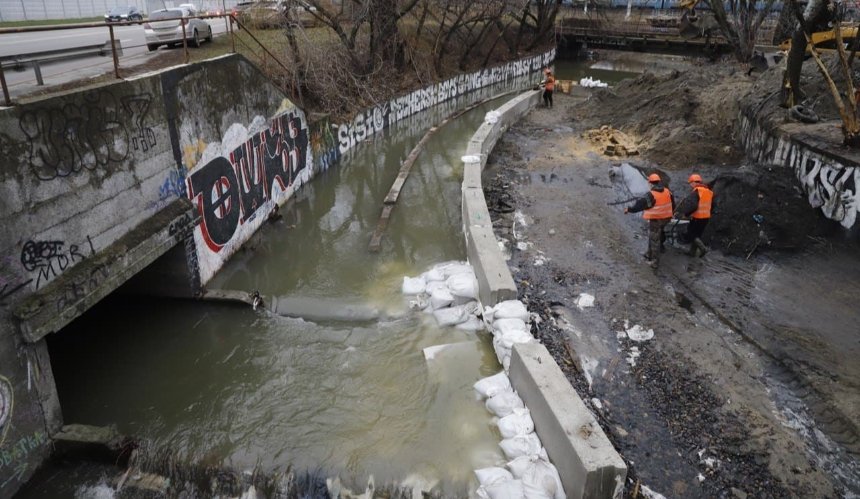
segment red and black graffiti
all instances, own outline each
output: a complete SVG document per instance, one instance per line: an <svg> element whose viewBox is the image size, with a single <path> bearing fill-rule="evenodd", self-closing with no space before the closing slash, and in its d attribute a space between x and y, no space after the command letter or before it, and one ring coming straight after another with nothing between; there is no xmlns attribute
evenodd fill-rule
<svg viewBox="0 0 860 499"><path fill-rule="evenodd" d="M270 128L252 137L239 147L232 151L229 158L218 157L191 173L186 179L190 199L195 202L201 217L200 227L206 244L213 252L217 252L231 240L239 224L244 224L256 216L256 212L266 201L271 200L275 188L281 193L291 186L300 173L307 167L308 132L299 116L288 114L274 119Z"/></svg>

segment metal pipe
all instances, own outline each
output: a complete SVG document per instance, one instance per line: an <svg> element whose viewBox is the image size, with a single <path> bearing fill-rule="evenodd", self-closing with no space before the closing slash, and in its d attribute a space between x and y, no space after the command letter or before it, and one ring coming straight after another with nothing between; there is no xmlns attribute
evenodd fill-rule
<svg viewBox="0 0 860 499"><path fill-rule="evenodd" d="M186 18L182 16L181 21L183 36L183 44L185 64L189 64L189 56L187 39L186 24L185 22Z"/></svg>
<svg viewBox="0 0 860 499"><path fill-rule="evenodd" d="M2 85L2 90L3 92L5 105L8 107L12 105L12 102L10 98L8 87L6 82L5 75L2 65L0 62L0 85Z"/></svg>
<svg viewBox="0 0 860 499"><path fill-rule="evenodd" d="M112 24L109 24L110 39L113 62L115 71L115 75L117 79L121 79L119 71L119 66L117 53L116 48L116 43L114 35L114 28Z"/></svg>

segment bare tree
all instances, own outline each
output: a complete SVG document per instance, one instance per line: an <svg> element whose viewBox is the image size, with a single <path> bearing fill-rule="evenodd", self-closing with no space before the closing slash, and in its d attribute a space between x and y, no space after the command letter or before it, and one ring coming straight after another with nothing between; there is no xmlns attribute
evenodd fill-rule
<svg viewBox="0 0 860 499"><path fill-rule="evenodd" d="M711 10L721 32L730 45L738 61L746 63L752 59L758 31L766 17L771 12L774 0L731 0L704 0ZM761 8L757 9L758 4Z"/></svg>
<svg viewBox="0 0 860 499"><path fill-rule="evenodd" d="M782 103L784 107L791 107L803 101L804 95L800 87L800 77L803 63L807 49L807 42L812 33L827 28L828 23L834 18L835 8L830 0L810 0L805 10L801 11L795 0L789 0L790 9L796 14L798 24L791 39L791 46L787 58L787 64L782 86Z"/></svg>

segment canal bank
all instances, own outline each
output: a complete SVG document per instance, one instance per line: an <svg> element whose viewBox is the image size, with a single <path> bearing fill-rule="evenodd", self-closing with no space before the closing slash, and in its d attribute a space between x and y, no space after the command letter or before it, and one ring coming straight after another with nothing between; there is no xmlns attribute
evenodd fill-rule
<svg viewBox="0 0 860 499"><path fill-rule="evenodd" d="M714 104L738 94L726 93L727 81L710 77L706 67L703 74L647 75L611 89L557 96L554 109L537 109L508 132L490 157L484 183L497 237L505 240L520 298L542 318L537 334L594 412L630 467L628 491L648 489L670 497L856 497L859 485L855 434L848 419L837 415L854 407L857 374L852 359L857 354L856 317L854 302L857 246L849 231L840 231L813 208L789 169L738 162L731 126L739 114L737 106L712 112ZM713 228L734 222L745 226L747 219L776 244L749 245L743 253L732 253L731 237L718 244L715 232L705 233L715 248L702 259L689 258L682 248L668 248L656 273L644 265L639 255L645 250L646 237L642 220L622 214L623 201L635 195L623 175L612 174L624 160L646 173L656 169L667 176L676 198L688 191L684 179L695 170L708 180L717 179ZM754 221L759 208L777 203L790 213L805 213L813 225L828 228L794 249L775 243L790 240L780 232L786 218ZM586 131L609 124L634 137L641 156L622 159L605 157L601 148L586 139ZM785 190L748 189L720 191L720 182L740 173L754 175L757 168L784 178ZM697 141L686 141L673 134L703 133ZM595 298L593 307L582 306L584 293Z"/></svg>
<svg viewBox="0 0 860 499"><path fill-rule="evenodd" d="M177 264L187 270L178 280L190 296L214 274L214 269L239 247L314 172L326 171L363 141L394 123L423 130L427 125L412 116L438 103L449 103L456 97L483 98L477 91L498 83L516 85L516 75L526 77L549 62L551 53L473 74L463 75L394 100L335 128L328 122L313 130L282 99L237 97L234 101L216 99L235 111L206 115L201 107L192 106L193 97L207 95L203 65L176 69L107 87L31 104L32 109L6 110L10 123L16 120L25 125L5 127L3 150L26 159L19 168L10 163L4 186L14 204L6 219L16 224L4 224L7 255L34 253L21 270L11 256L4 261L4 310L15 310L15 318L4 325L3 368L16 368L4 375L2 431L11 453L2 463L12 471L3 487L16 487L48 452L51 434L63 423L43 336L67 323L132 276L129 257L142 267L168 252L173 261L150 270L166 277ZM56 139L52 123L60 118L80 125L82 116L103 112L103 129L76 128L78 135ZM136 224L150 213L161 213L175 203L177 216L153 228L157 245L140 246L140 241L149 241ZM13 217L35 206L45 208L50 198L53 211L69 224L58 224L49 217ZM50 293L66 294L59 314L49 314L44 304ZM163 111L151 106L153 97L169 96L166 123L158 119ZM121 110L140 114L133 129L122 124ZM49 240L56 243L50 253L23 250ZM21 133L33 135L32 148L14 146ZM99 194L79 199L70 193L83 187ZM87 237L82 236L90 221L105 230ZM36 182L47 182L51 187L34 197ZM105 273L117 277L103 282L92 279ZM82 141L78 150L68 140L76 137ZM30 346L15 334L25 330ZM118 265L116 274L104 269L105 265ZM244 67L238 72L243 78L253 74ZM236 57L218 60L226 66ZM146 258L134 258L136 247ZM25 270L41 277L29 280ZM266 92L266 85L248 85ZM240 194L238 178L246 181ZM125 254L120 261L108 255ZM152 281L164 288L163 278ZM195 204L182 202L186 194ZM87 258L94 267L80 264ZM104 184L112 190L97 191Z"/></svg>

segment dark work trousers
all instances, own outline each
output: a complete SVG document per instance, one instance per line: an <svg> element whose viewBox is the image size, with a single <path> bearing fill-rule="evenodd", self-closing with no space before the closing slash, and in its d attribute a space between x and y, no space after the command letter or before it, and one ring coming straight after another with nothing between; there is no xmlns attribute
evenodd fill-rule
<svg viewBox="0 0 860 499"><path fill-rule="evenodd" d="M689 223L687 229L685 240L684 242L688 243L692 243L696 238L701 238L702 235L709 221L709 218L692 218Z"/></svg>
<svg viewBox="0 0 860 499"><path fill-rule="evenodd" d="M543 93L543 100L545 107L553 107L553 90L551 90L545 89Z"/></svg>
<svg viewBox="0 0 860 499"><path fill-rule="evenodd" d="M649 242L648 251L646 254L646 258L654 262L659 262L661 251L665 237L664 229L671 219L655 219L649 220Z"/></svg>

